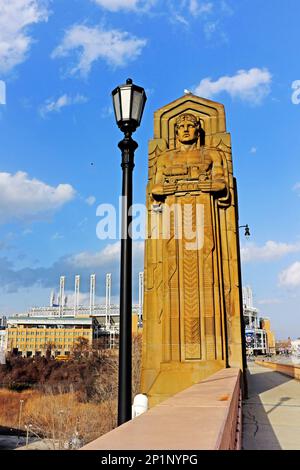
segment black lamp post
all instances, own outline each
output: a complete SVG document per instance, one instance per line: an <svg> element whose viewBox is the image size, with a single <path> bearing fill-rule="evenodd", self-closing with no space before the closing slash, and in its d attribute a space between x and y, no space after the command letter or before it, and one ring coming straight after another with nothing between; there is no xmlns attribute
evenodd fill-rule
<svg viewBox="0 0 300 470"><path fill-rule="evenodd" d="M238 227L241 228L245 228L245 237L248 238L250 237L250 230L248 224L241 226Z"/></svg>
<svg viewBox="0 0 300 470"><path fill-rule="evenodd" d="M118 145L122 153L122 221L120 283L120 319L119 342L119 373L118 396L118 425L125 423L131 419L132 387L132 272L132 235L129 230L132 220L131 210L132 202L132 176L134 165L134 153L138 146L131 136L132 134L140 124L145 104L147 98L144 89L133 84L131 79L127 79L126 84L119 86L113 90L112 94L114 110L117 124L124 134L124 139L120 141Z"/></svg>

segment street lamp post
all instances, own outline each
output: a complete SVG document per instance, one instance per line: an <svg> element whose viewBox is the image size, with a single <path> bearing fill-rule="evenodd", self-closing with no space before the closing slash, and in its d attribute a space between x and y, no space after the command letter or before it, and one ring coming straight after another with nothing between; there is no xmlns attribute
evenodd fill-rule
<svg viewBox="0 0 300 470"><path fill-rule="evenodd" d="M59 413L59 431L58 438L59 436L58 443L58 447L60 451L62 449L63 437L63 418L64 410L59 410L58 415ZM55 447L55 442L54 445Z"/></svg>
<svg viewBox="0 0 300 470"><path fill-rule="evenodd" d="M18 444L19 446L20 436L21 420L22 415L22 411L24 400L20 399L19 404L19 409L18 426Z"/></svg>
<svg viewBox="0 0 300 470"><path fill-rule="evenodd" d="M28 424L30 425L25 425L26 433L26 449L28 448L29 438L29 434L32 427L32 424Z"/></svg>
<svg viewBox="0 0 300 470"><path fill-rule="evenodd" d="M248 224L244 225L238 227L240 228L245 228L245 237L248 239L250 236L250 229L248 225Z"/></svg>
<svg viewBox="0 0 300 470"><path fill-rule="evenodd" d="M132 176L134 165L134 153L139 145L131 138L132 134L140 124L147 97L143 88L134 85L131 79L127 79L126 84L119 86L113 90L112 94L115 116L117 124L120 129L124 134L124 139L120 141L118 145L122 154L122 213L121 246L120 287L120 309L119 352L119 374L118 397L118 425L125 423L131 419L132 369L132 292L132 235L130 230L131 226L132 218L131 210L132 206Z"/></svg>
<svg viewBox="0 0 300 470"><path fill-rule="evenodd" d="M246 349L246 345L244 337L245 335L245 321L243 311L243 304L242 281L241 266L240 247L240 243L239 230L237 230L237 247L238 265L239 275L238 273L239 281L239 295L240 299L241 319L241 331L242 345L243 367L244 371L243 378L243 394L245 398L248 398L248 388L247 377L245 372L247 368ZM237 214L237 223L238 229L245 228L244 234L247 240L250 238L250 229L248 224L239 226L238 223L238 212ZM237 196L236 181L235 184L235 195L237 207L238 207L238 200Z"/></svg>

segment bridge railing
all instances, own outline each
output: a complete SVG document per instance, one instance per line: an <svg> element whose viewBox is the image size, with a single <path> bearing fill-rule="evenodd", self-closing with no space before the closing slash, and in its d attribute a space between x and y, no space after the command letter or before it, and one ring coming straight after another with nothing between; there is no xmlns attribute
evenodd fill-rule
<svg viewBox="0 0 300 470"><path fill-rule="evenodd" d="M241 428L242 424L241 401L241 373L239 369L230 368L222 370L193 386L159 404L131 421L126 423L83 447L81 450L237 450L241 448Z"/></svg>
<svg viewBox="0 0 300 470"><path fill-rule="evenodd" d="M300 380L300 365L286 364L268 361L256 360L255 363L261 366L262 366L266 367L283 374L294 378L298 380Z"/></svg>

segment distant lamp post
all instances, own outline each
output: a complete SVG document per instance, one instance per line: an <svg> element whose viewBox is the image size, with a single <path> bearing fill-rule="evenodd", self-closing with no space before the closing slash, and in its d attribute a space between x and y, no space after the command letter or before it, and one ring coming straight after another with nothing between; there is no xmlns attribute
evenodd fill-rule
<svg viewBox="0 0 300 470"><path fill-rule="evenodd" d="M58 411L59 417L59 436L58 445L60 451L62 449L63 437L63 418L64 410L60 410Z"/></svg>
<svg viewBox="0 0 300 470"><path fill-rule="evenodd" d="M32 424L28 424L30 425L25 425L26 433L26 449L28 448L29 438L29 434L31 430L32 426Z"/></svg>
<svg viewBox="0 0 300 470"><path fill-rule="evenodd" d="M119 372L118 399L118 425L125 423L131 419L132 382L132 368L131 364L132 356L132 272L132 234L128 232L132 221L131 209L132 203L132 176L134 165L134 153L138 146L137 142L132 139L132 134L140 125L145 105L147 98L144 89L133 84L132 79L127 79L126 84L116 87L112 92L113 103L116 121L119 128L124 134L124 139L120 141L118 145L122 153L122 212L120 286L120 309Z"/></svg>
<svg viewBox="0 0 300 470"><path fill-rule="evenodd" d="M250 229L248 225L249 224L245 224L247 225L239 226L239 228L245 228L245 236L248 240L250 237Z"/></svg>
<svg viewBox="0 0 300 470"><path fill-rule="evenodd" d="M20 434L21 424L22 412L24 400L22 399L20 399L19 402L19 409L18 426L18 444L19 442Z"/></svg>

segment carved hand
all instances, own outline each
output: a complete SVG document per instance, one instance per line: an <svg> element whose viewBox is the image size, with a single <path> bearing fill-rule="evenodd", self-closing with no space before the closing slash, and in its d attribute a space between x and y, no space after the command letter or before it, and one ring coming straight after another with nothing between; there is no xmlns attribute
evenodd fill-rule
<svg viewBox="0 0 300 470"><path fill-rule="evenodd" d="M164 189L163 185L159 183L160 184L155 184L152 189L152 195L155 196L163 196L164 194Z"/></svg>
<svg viewBox="0 0 300 470"><path fill-rule="evenodd" d="M203 182L199 184L200 188L203 192L215 192L223 190L226 186L225 181L222 179L218 179L220 180L215 180L211 181Z"/></svg>
<svg viewBox="0 0 300 470"><path fill-rule="evenodd" d="M163 173L167 176L174 176L187 175L188 171L187 167L183 165L175 165L177 166L168 167L164 169Z"/></svg>

